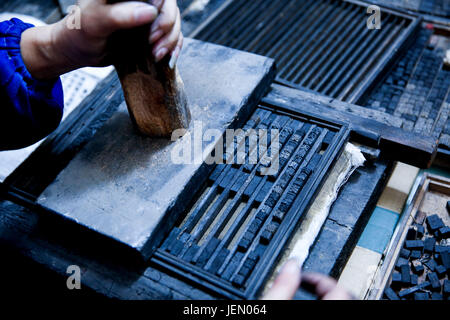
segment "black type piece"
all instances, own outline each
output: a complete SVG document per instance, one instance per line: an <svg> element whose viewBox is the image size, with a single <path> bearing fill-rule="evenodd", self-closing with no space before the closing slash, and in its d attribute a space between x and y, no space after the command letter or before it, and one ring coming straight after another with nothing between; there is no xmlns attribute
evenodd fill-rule
<svg viewBox="0 0 450 320"><path fill-rule="evenodd" d="M418 284L418 275L414 274L411 274L410 283L413 287L414 286Z"/></svg>
<svg viewBox="0 0 450 320"><path fill-rule="evenodd" d="M440 291L441 285L441 284L437 275L435 272L432 272L427 274L427 278L431 285L433 291Z"/></svg>
<svg viewBox="0 0 450 320"><path fill-rule="evenodd" d="M411 249L422 250L424 247L424 242L421 240L406 240L405 243L405 248L407 249Z"/></svg>
<svg viewBox="0 0 450 320"><path fill-rule="evenodd" d="M435 268L435 271L440 279L443 279L441 278L445 277L446 272L446 268L444 266L440 265Z"/></svg>
<svg viewBox="0 0 450 320"><path fill-rule="evenodd" d="M434 271L436 269L437 265L436 261L434 259L430 259L430 260L423 263L432 271Z"/></svg>
<svg viewBox="0 0 450 320"><path fill-rule="evenodd" d="M407 233L406 238L408 240L416 240L417 235L417 231L416 227L413 226L409 228Z"/></svg>
<svg viewBox="0 0 450 320"><path fill-rule="evenodd" d="M424 235L425 233L425 229L423 225L418 224L417 226L416 224L417 235L417 239L421 239Z"/></svg>
<svg viewBox="0 0 450 320"><path fill-rule="evenodd" d="M420 259L422 255L421 251L417 250L413 250L411 253L410 258L413 259Z"/></svg>
<svg viewBox="0 0 450 320"><path fill-rule="evenodd" d="M450 254L447 250L447 252L441 253L441 260L443 265L447 270L448 272L450 269Z"/></svg>
<svg viewBox="0 0 450 320"><path fill-rule="evenodd" d="M429 294L425 292L416 292L414 295L414 300L418 301L419 300L429 300Z"/></svg>
<svg viewBox="0 0 450 320"><path fill-rule="evenodd" d="M427 225L430 231L433 232L445 226L443 222L440 217L436 214L435 214L427 217L426 220Z"/></svg>
<svg viewBox="0 0 450 320"><path fill-rule="evenodd" d="M400 267L400 271L402 278L402 283L405 284L409 284L411 280L411 276L410 272L411 272L409 265L403 265Z"/></svg>
<svg viewBox="0 0 450 320"><path fill-rule="evenodd" d="M443 293L446 298L448 298L450 295L450 280L445 280L443 286Z"/></svg>
<svg viewBox="0 0 450 320"><path fill-rule="evenodd" d="M424 271L424 267L420 261L413 261L412 264L412 269L414 273L418 274L422 274Z"/></svg>
<svg viewBox="0 0 450 320"><path fill-rule="evenodd" d="M408 260L404 258L400 257L399 257L396 263L395 268L399 270L400 270L401 266L406 265L408 265Z"/></svg>
<svg viewBox="0 0 450 320"><path fill-rule="evenodd" d="M428 238L424 240L424 252L428 253L432 253L434 250L434 248L436 240L433 238Z"/></svg>
<svg viewBox="0 0 450 320"><path fill-rule="evenodd" d="M443 295L439 293L435 292L434 291L431 295L431 300L443 300Z"/></svg>
<svg viewBox="0 0 450 320"><path fill-rule="evenodd" d="M445 252L449 252L450 251L450 247L446 246L436 245L434 249L434 250L436 254L440 254Z"/></svg>
<svg viewBox="0 0 450 320"><path fill-rule="evenodd" d="M440 240L441 239L446 239L450 237L450 227L446 226L441 228L440 228L438 232Z"/></svg>
<svg viewBox="0 0 450 320"><path fill-rule="evenodd" d="M402 277L400 273L399 272L395 272L392 274L392 278L391 281L392 285L400 285L402 282Z"/></svg>
<svg viewBox="0 0 450 320"><path fill-rule="evenodd" d="M400 251L400 257L406 259L408 259L411 253L411 251L407 249L402 248Z"/></svg>
<svg viewBox="0 0 450 320"><path fill-rule="evenodd" d="M398 295L398 296L402 298L414 293L420 290L426 289L427 288L431 285L429 281L426 281L416 286L407 289L401 290Z"/></svg>

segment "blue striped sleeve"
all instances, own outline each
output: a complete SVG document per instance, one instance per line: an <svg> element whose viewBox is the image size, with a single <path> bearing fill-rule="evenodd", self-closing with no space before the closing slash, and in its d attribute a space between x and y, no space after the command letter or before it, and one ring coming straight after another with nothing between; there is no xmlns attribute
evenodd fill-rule
<svg viewBox="0 0 450 320"><path fill-rule="evenodd" d="M62 85L59 78L44 81L33 78L28 71L22 59L20 45L22 32L34 26L15 18L8 21L0 22L0 150L16 149L28 146L40 140L53 131L59 124L62 118L64 101Z"/></svg>

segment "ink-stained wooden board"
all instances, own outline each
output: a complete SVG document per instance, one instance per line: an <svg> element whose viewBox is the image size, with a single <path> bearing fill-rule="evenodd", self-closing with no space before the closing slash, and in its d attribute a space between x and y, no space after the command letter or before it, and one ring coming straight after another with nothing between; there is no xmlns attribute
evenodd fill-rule
<svg viewBox="0 0 450 320"><path fill-rule="evenodd" d="M280 104L291 110L296 109L302 112L308 112L314 114L321 114L333 119L347 123L352 131L354 138L364 143L380 149L384 156L392 160L400 161L415 166L423 168L428 168L432 163L436 155L438 146L436 139L418 134L402 131L397 124L398 118L374 110L370 110L333 99L311 92L294 89L274 84L271 88L271 90L265 99L269 104L271 102Z"/></svg>
<svg viewBox="0 0 450 320"><path fill-rule="evenodd" d="M405 241L409 227L417 221L422 221L429 215L437 214L441 218L445 225L450 225L450 216L446 208L446 204L450 199L450 179L435 175L426 173L417 179L415 185L407 201L405 209L397 225L396 229L386 252L383 264L378 271L368 295L368 300L378 300L382 298L384 290L388 288L395 264Z"/></svg>
<svg viewBox="0 0 450 320"><path fill-rule="evenodd" d="M203 162L214 146L215 140L203 141L203 154L193 154L200 157L193 162L190 158L187 164L175 164L171 152L180 147L184 140L172 141L165 139L154 139L138 135L132 125L124 102L118 110L41 195L38 202L76 223L114 239L140 252L144 257L148 257L170 228L185 205L200 186L209 169ZM215 129L222 133L228 128L234 128L243 123L254 109L255 104L267 91L274 77L274 63L271 59L187 38L179 63L180 72L184 82L192 119L189 133L192 139L200 133L200 140L207 129Z"/></svg>
<svg viewBox="0 0 450 320"><path fill-rule="evenodd" d="M26 15L30 15L34 17L45 21L46 22L51 23L56 21L61 17L61 13L58 4L57 0L29 0L25 1L21 0L10 0L6 1L2 1L0 4L0 12L12 12Z"/></svg>
<svg viewBox="0 0 450 320"><path fill-rule="evenodd" d="M327 274L335 278L339 277L356 244L370 217L372 211L386 183L392 168L392 162L384 160L378 160L374 162L368 162L363 166L357 169L343 186L331 208L330 213L303 266L305 270Z"/></svg>

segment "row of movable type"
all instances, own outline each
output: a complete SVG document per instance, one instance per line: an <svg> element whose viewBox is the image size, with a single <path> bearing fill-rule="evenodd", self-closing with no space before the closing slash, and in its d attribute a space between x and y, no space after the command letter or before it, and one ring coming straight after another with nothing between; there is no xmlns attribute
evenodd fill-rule
<svg viewBox="0 0 450 320"><path fill-rule="evenodd" d="M277 226L284 216L309 175L310 171L302 170L293 185L292 190L286 195L284 203L282 202L277 211L277 216L273 222L263 231L262 243L268 243L271 239L276 231ZM295 169L289 166L283 173L277 184L271 189L270 194L259 209L257 215L268 215L276 205L280 199L287 185L295 174ZM249 248L260 228L264 222L259 220L255 219L250 225L240 240L238 246L238 250L245 251ZM305 140L299 151L295 155L302 152L303 156L300 158L295 158L290 162L302 161L316 140L322 129L315 127L310 133L305 139ZM291 157L302 137L302 133L296 131L287 144L288 145L292 142L291 146L287 150L285 156L288 160ZM253 224L255 226L250 229L250 226Z"/></svg>
<svg viewBox="0 0 450 320"><path fill-rule="evenodd" d="M272 175L272 179L276 179L297 148L306 134L310 125L305 125L298 129L297 129L280 152L278 158L279 164L279 168L278 172ZM272 163L272 162L276 156L271 148L261 162L261 163L258 167L257 172L259 175L263 175L267 169ZM306 137L305 141L308 139Z"/></svg>

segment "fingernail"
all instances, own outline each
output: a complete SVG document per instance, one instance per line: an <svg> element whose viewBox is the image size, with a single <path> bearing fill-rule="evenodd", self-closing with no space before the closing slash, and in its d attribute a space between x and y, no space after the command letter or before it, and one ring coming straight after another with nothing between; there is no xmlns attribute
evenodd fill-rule
<svg viewBox="0 0 450 320"><path fill-rule="evenodd" d="M152 34L156 32L158 30L159 26L159 20L158 18L152 23L150 31Z"/></svg>
<svg viewBox="0 0 450 320"><path fill-rule="evenodd" d="M150 43L154 43L156 41L161 37L163 32L161 31L163 30L157 30L156 32L152 32L150 36Z"/></svg>
<svg viewBox="0 0 450 320"><path fill-rule="evenodd" d="M156 62L158 62L168 53L168 49L166 48L162 48L158 50L155 55Z"/></svg>
<svg viewBox="0 0 450 320"><path fill-rule="evenodd" d="M156 17L158 13L156 8L154 6L148 5L143 5L136 7L134 13L135 21L138 22L143 22L141 23L153 21Z"/></svg>
<svg viewBox="0 0 450 320"><path fill-rule="evenodd" d="M178 47L172 52L172 53L170 61L169 60L169 65L170 69L174 69L175 66L177 62L179 55L179 51L180 51Z"/></svg>

